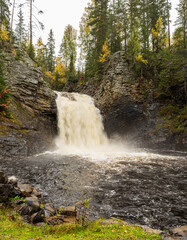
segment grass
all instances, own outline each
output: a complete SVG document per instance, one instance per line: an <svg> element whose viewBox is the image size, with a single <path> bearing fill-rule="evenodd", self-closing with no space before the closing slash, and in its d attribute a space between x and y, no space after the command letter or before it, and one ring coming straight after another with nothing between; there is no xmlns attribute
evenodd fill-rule
<svg viewBox="0 0 187 240"><path fill-rule="evenodd" d="M115 224L113 225L107 225L103 226L97 221L91 223L86 227L79 225L64 225L50 226L46 225L42 227L37 227L24 223L21 218L18 214L13 214L8 210L1 208L0 211L0 240L16 239L27 240L52 240L59 239L68 240L75 240L79 239L86 240L157 240L161 239L161 236L156 234L150 234L143 231L140 227L132 226L119 226Z"/></svg>

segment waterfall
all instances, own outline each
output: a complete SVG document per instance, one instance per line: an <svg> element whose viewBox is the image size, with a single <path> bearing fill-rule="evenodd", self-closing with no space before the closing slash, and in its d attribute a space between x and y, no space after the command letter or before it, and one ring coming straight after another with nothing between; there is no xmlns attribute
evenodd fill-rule
<svg viewBox="0 0 187 240"><path fill-rule="evenodd" d="M108 145L108 140L106 134L104 133L104 129L101 115L99 110L95 107L93 99L89 96L81 94L75 93L57 93L57 99L56 99L58 114L58 122L59 134L56 140L56 144L60 150L64 151L68 150L73 152L87 150L85 151L93 150L93 151L104 146Z"/></svg>

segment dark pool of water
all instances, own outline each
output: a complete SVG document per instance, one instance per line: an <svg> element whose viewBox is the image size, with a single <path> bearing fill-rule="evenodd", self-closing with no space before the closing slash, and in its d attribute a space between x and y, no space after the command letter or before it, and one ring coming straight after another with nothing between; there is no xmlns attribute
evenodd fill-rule
<svg viewBox="0 0 187 240"><path fill-rule="evenodd" d="M51 202L56 206L64 206L73 205L78 201L83 199L92 198L90 211L91 217L114 217L135 223L145 224L155 228L165 229L174 226L183 225L187 224L187 200L186 196L187 170L186 157L185 153L178 153L170 152L170 154L163 153L163 155L149 154L132 155L128 154L125 156L109 160L92 160L77 156L64 156L52 154L47 154L20 159L4 160L0 160L0 169L6 172L9 176L14 175L19 178L20 182L30 184L38 188L43 195L43 200Z"/></svg>

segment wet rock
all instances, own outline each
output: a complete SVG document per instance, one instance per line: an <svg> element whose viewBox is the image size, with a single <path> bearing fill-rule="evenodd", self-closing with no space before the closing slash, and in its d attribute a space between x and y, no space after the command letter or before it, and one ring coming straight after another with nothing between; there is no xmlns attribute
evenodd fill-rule
<svg viewBox="0 0 187 240"><path fill-rule="evenodd" d="M33 190L33 186L32 188L29 184L18 184L18 186L20 189L20 190L25 197L30 197Z"/></svg>
<svg viewBox="0 0 187 240"><path fill-rule="evenodd" d="M44 210L46 218L48 218L55 215L56 214L56 210L52 204L48 203L47 202L44 206Z"/></svg>
<svg viewBox="0 0 187 240"><path fill-rule="evenodd" d="M34 196L40 198L41 197L41 193L39 193L35 187L34 187L32 191L31 196Z"/></svg>
<svg viewBox="0 0 187 240"><path fill-rule="evenodd" d="M2 171L0 171L0 184L4 184L8 183L8 178L4 172Z"/></svg>
<svg viewBox="0 0 187 240"><path fill-rule="evenodd" d="M25 200L26 204L32 208L33 213L37 212L40 208L40 202L37 198L33 197L26 197Z"/></svg>
<svg viewBox="0 0 187 240"><path fill-rule="evenodd" d="M18 206L17 211L21 216L31 216L34 212L32 207L26 204L21 204L21 206Z"/></svg>
<svg viewBox="0 0 187 240"><path fill-rule="evenodd" d="M35 213L31 216L31 223L33 224L37 223L42 222L44 221L45 215L44 210L41 210Z"/></svg>

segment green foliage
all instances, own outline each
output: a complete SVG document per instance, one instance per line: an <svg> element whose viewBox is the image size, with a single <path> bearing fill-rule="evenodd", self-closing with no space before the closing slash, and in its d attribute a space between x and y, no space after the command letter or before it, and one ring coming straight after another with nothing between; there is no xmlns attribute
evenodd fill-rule
<svg viewBox="0 0 187 240"><path fill-rule="evenodd" d="M77 37L77 32L71 25L67 25L65 29L64 34L60 48L59 55L65 63L66 67L70 68L74 68L74 67L76 60L77 53L76 50L77 45L76 41Z"/></svg>
<svg viewBox="0 0 187 240"><path fill-rule="evenodd" d="M49 33L47 45L47 69L52 72L54 71L55 65L55 42L53 30L51 29Z"/></svg>
<svg viewBox="0 0 187 240"><path fill-rule="evenodd" d="M31 44L29 43L26 50L28 55L29 55L30 58L34 60L35 56L35 49L33 45L34 44Z"/></svg>
<svg viewBox="0 0 187 240"><path fill-rule="evenodd" d="M18 14L18 21L16 25L15 33L16 37L16 41L19 45L23 45L23 42L24 44L26 37L26 33L25 35L26 30L24 22L23 12L21 6L20 6Z"/></svg>
<svg viewBox="0 0 187 240"><path fill-rule="evenodd" d="M100 221L91 222L88 226L81 226L80 224L72 225L64 225L50 226L46 225L43 227L36 227L22 222L21 218L17 214L13 214L12 213L13 217L11 217L11 213L5 209L0 209L0 239L19 239L26 240L30 239L51 240L59 239L64 240L77 240L75 239L94 240L127 240L131 239L136 240L161 240L161 236L156 234L152 234L144 232L140 227L123 225L125 226L118 226L117 224L111 225L106 225L102 226Z"/></svg>
<svg viewBox="0 0 187 240"><path fill-rule="evenodd" d="M12 203L13 202L18 200L23 200L23 202L24 202L26 201L22 199L24 199L25 198L18 196L14 197L10 197L9 199Z"/></svg>
<svg viewBox="0 0 187 240"><path fill-rule="evenodd" d="M187 36L187 1L185 0L180 0L177 8L178 14L178 16L176 22L176 26L177 24L180 28L182 35L182 41L181 43L183 48L185 49L187 46L186 42Z"/></svg>
<svg viewBox="0 0 187 240"><path fill-rule="evenodd" d="M170 134L172 133L187 132L187 109L186 105L185 107L178 105L168 105L168 106L161 109L159 114L164 120L164 124L163 122L162 127L164 127L168 130Z"/></svg>
<svg viewBox="0 0 187 240"><path fill-rule="evenodd" d="M90 207L89 203L92 198L88 199L87 199L77 202L76 204L76 208L77 214L76 218L79 224L82 224L80 225L84 226L88 225L89 221L89 215L88 208Z"/></svg>

